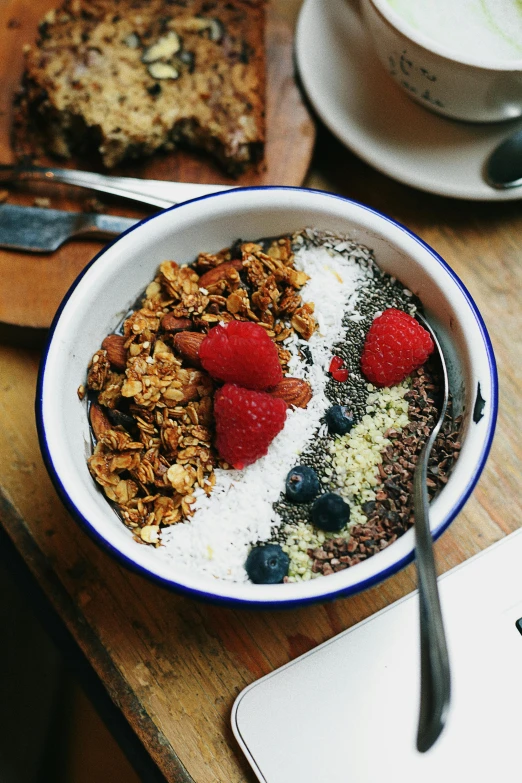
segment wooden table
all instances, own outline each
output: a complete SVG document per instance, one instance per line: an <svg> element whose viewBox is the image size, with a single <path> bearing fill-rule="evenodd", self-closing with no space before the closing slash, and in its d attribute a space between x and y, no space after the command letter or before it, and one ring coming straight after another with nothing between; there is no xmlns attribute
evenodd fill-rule
<svg viewBox="0 0 522 783"><path fill-rule="evenodd" d="M37 606L53 607L54 627L71 648L77 645L90 669L92 691L110 695L115 727L117 716L123 719L121 736L132 737L138 766L151 757L166 780L203 783L254 781L254 776L234 741L228 720L235 695L248 683L305 652L412 590L416 582L412 566L365 593L333 603L284 612L237 611L201 604L165 591L120 567L79 529L57 499L40 457L32 411L39 354L37 349L10 346L5 334L0 350L0 519L13 557L38 588ZM522 215L519 202L486 204L460 202L422 193L396 183L368 167L340 145L327 131L320 127L317 148L307 184L343 194L386 212L411 228L438 251L465 282L483 314L496 352L501 383L500 412L495 441L484 474L462 513L435 545L439 571L447 570L519 527L522 521L519 481L522 471L522 453L518 413L522 400L520 253ZM299 0L281 0L290 18L295 19Z"/></svg>

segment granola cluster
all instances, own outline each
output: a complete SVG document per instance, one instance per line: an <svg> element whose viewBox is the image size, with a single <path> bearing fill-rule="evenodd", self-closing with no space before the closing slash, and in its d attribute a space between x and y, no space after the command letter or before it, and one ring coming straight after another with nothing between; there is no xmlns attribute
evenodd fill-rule
<svg viewBox="0 0 522 783"><path fill-rule="evenodd" d="M123 323L122 332L107 336L89 364L86 386L90 397L90 421L96 445L87 465L108 498L116 504L125 525L134 530L136 541L159 545L161 528L191 517L197 487L209 495L215 483L214 467L229 468L214 448L213 396L216 384L198 363L198 347L210 327L235 320L256 321L275 342L284 373L291 355L282 344L294 332L308 340L316 328L313 303L303 302L299 292L309 276L295 268L290 236L260 244L240 242L216 254L201 253L193 266L181 266L173 261L163 261L154 280L148 286L140 308L132 312ZM273 392L295 406L310 398L307 390L289 383L288 377ZM83 397L86 388L81 387L78 394Z"/></svg>

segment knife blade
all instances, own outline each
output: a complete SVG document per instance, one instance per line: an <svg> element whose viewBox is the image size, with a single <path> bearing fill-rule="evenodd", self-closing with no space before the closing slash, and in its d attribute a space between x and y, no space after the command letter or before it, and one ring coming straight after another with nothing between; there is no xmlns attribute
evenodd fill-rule
<svg viewBox="0 0 522 783"><path fill-rule="evenodd" d="M20 250L36 253L51 252L59 248L63 243L72 238L112 239L140 221L124 217L92 213L71 212L53 209L3 204L0 208L0 247L13 250Z"/></svg>
<svg viewBox="0 0 522 783"><path fill-rule="evenodd" d="M137 201L162 208L167 208L177 203L224 190L228 190L232 186L178 182L106 175L95 172L88 172L71 169L49 168L23 164L0 164L0 182L5 183L32 180L49 183L59 183L81 187Z"/></svg>

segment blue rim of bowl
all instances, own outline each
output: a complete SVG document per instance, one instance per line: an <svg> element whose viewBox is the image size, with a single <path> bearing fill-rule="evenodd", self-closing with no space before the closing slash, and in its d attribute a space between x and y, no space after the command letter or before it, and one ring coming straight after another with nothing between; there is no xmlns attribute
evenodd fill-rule
<svg viewBox="0 0 522 783"><path fill-rule="evenodd" d="M65 295L53 319L39 368L35 401L35 410L37 430L42 457L53 484L64 505L74 518L94 541L130 570L167 589L203 601L234 608L265 609L294 608L316 603L323 603L356 594L377 585L412 562L415 555L415 547L406 555L384 570L355 584L325 594L281 600L260 600L222 596L193 588L155 574L129 558L104 538L74 504L66 491L54 466L47 442L43 417L43 386L48 355L61 314L73 292L91 267L121 238L161 214L182 208L186 204L239 192L278 190L293 192L313 193L349 203L381 218L399 228L427 251L452 279L467 301L474 316L483 339L489 366L491 389L490 411L488 429L481 455L471 478L455 505L432 535L435 541L444 532L463 507L477 483L486 463L494 435L498 411L498 377L495 357L491 341L483 319L470 293L446 261L429 245L404 225L372 207L337 194L316 189L287 186L254 186L229 189L205 195L182 202L145 218L129 228L100 250L76 278Z"/></svg>

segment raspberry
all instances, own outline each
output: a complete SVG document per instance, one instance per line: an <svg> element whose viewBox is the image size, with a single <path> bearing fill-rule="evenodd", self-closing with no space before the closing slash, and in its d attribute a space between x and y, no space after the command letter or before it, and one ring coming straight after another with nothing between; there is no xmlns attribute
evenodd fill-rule
<svg viewBox="0 0 522 783"><path fill-rule="evenodd" d="M434 344L430 334L413 317L398 309L389 308L374 320L367 334L361 358L361 369L366 379L377 386L391 386L401 382L414 370L425 362L434 349Z"/></svg>
<svg viewBox="0 0 522 783"><path fill-rule="evenodd" d="M235 383L248 389L265 390L279 383L283 377L276 345L260 325L250 322L233 321L224 326L219 325L211 329L199 348L198 355L202 365L213 378L229 383Z"/></svg>
<svg viewBox="0 0 522 783"><path fill-rule="evenodd" d="M344 382L348 380L349 374L348 369L344 368L340 368L331 372L332 378L339 382Z"/></svg>
<svg viewBox="0 0 522 783"><path fill-rule="evenodd" d="M225 384L216 394L214 400L214 413L216 424L216 447L221 457L235 468L242 469L266 454L273 439L283 428L286 416L287 406L283 399L276 398L267 393L244 389L234 384Z"/></svg>
<svg viewBox="0 0 522 783"><path fill-rule="evenodd" d="M334 355L331 360L330 362L329 369L329 373L332 373L344 366L344 362L342 358L338 356Z"/></svg>
<svg viewBox="0 0 522 783"><path fill-rule="evenodd" d="M334 380L336 380L339 382L344 382L348 379L349 375L348 369L344 365L344 361L341 357L337 356L333 356L330 363L329 368L329 372Z"/></svg>

